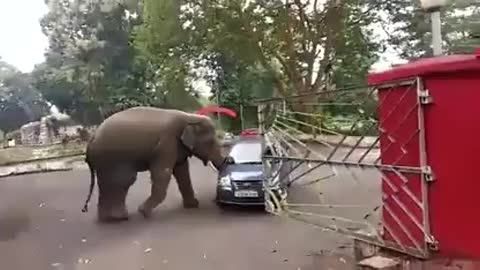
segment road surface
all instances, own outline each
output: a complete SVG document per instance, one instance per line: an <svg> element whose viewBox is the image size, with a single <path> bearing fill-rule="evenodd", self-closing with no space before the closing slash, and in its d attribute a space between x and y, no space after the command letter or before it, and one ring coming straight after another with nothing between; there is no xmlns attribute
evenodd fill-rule
<svg viewBox="0 0 480 270"><path fill-rule="evenodd" d="M0 269L17 270L27 270L60 269L64 270L99 269L133 270L137 269L214 270L276 269L305 270L322 269L329 270L353 269L350 248L350 241L335 234L327 233L302 223L270 215L261 211L236 209L224 211L218 209L213 202L215 187L215 174L211 168L202 166L195 158L191 163L192 176L201 208L186 210L181 207L181 199L174 181L171 182L166 201L156 209L151 220L144 220L135 210L148 194L149 190L148 174L140 174L139 179L131 189L127 199L131 217L130 221L120 224L99 225L95 221L96 189L88 213L82 213L81 209L87 194L89 183L89 173L85 169L63 172L29 175L0 179Z"/></svg>

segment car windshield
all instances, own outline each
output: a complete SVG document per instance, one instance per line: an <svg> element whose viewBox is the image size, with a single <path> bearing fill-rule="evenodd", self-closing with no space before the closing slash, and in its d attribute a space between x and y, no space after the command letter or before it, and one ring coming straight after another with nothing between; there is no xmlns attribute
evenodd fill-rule
<svg viewBox="0 0 480 270"><path fill-rule="evenodd" d="M256 142L252 141L253 142L239 142L233 146L230 152L230 156L234 159L236 164L245 164L247 163L252 164L252 163L256 164L262 162L262 145L260 142Z"/></svg>

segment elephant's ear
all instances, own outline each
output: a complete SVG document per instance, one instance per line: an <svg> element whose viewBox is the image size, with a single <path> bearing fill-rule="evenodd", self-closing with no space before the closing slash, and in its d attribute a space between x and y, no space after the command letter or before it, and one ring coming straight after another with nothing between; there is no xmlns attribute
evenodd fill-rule
<svg viewBox="0 0 480 270"><path fill-rule="evenodd" d="M193 150L195 142L195 126L193 125L187 125L184 129L180 138L183 144L191 151Z"/></svg>

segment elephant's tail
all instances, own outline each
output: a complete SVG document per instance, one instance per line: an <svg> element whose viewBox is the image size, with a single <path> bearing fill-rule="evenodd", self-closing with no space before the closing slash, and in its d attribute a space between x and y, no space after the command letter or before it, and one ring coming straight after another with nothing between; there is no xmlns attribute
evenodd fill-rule
<svg viewBox="0 0 480 270"><path fill-rule="evenodd" d="M95 184L95 171L88 159L88 155L87 158L85 160L88 165L90 171L91 179L89 191L89 193L84 205L82 212L88 212L88 205L91 199L91 198Z"/></svg>

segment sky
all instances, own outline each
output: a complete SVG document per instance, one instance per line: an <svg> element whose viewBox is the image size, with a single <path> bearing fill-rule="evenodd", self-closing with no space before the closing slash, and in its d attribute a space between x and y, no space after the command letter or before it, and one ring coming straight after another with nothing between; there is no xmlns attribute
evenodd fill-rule
<svg viewBox="0 0 480 270"><path fill-rule="evenodd" d="M43 62L44 58L43 54L48 45L48 41L41 31L39 23L40 18L47 12L47 8L43 0L0 0L0 57L5 61L15 66L23 72L30 72L36 64ZM374 69L387 69L391 61L396 62L400 59L394 57L391 53L387 53L387 55L383 55L383 60L374 65ZM200 88L204 88L203 82L199 83Z"/></svg>
<svg viewBox="0 0 480 270"><path fill-rule="evenodd" d="M47 8L43 0L0 0L0 57L5 61L15 66L23 72L29 72L34 68L35 64L43 62L44 58L43 54L48 44L48 41L41 31L39 23L40 18L47 12Z"/></svg>

